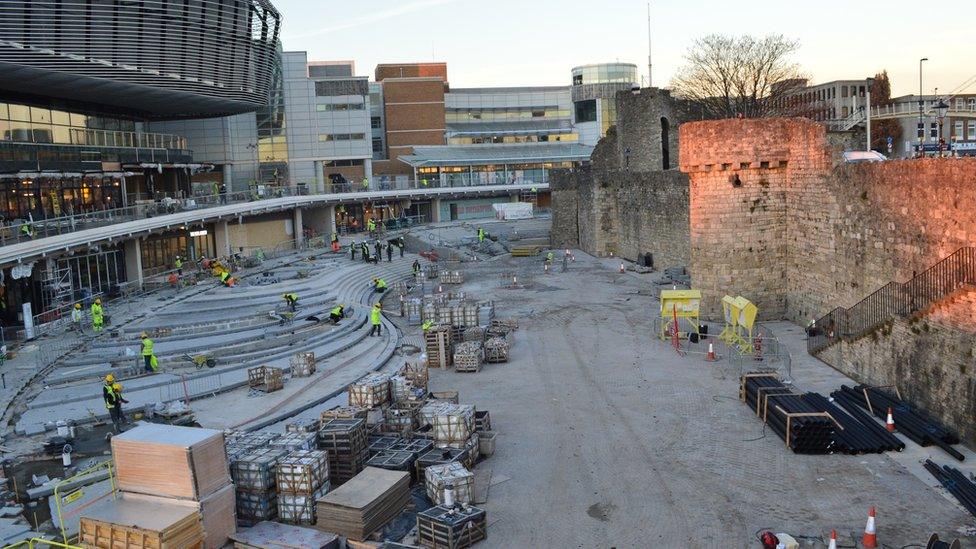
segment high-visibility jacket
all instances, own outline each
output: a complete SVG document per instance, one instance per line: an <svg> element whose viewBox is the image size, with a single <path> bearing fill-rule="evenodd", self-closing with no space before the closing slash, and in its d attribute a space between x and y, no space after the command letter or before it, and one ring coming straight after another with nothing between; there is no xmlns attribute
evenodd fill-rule
<svg viewBox="0 0 976 549"><path fill-rule="evenodd" d="M154 342L149 338L147 337L142 339L142 356L153 356L153 350Z"/></svg>
<svg viewBox="0 0 976 549"><path fill-rule="evenodd" d="M331 242L336 242L338 241L338 237L337 233L333 232L331 236Z"/></svg>
<svg viewBox="0 0 976 549"><path fill-rule="evenodd" d="M547 256L547 260L551 262L554 258L554 256L553 252L548 252L546 258Z"/></svg>
<svg viewBox="0 0 976 549"><path fill-rule="evenodd" d="M110 384L106 384L102 386L103 390L103 398L105 405L106 409L112 409L115 405L116 400L117 396L114 390Z"/></svg>
<svg viewBox="0 0 976 549"><path fill-rule="evenodd" d="M433 327L434 323L430 320L427 320L423 322L422 327L422 331L426 333L429 329Z"/></svg>
<svg viewBox="0 0 976 549"><path fill-rule="evenodd" d="M365 188L363 189L368 188L368 180L367 178L363 178L362 183L362 187Z"/></svg>
<svg viewBox="0 0 976 549"><path fill-rule="evenodd" d="M23 235L27 236L31 236L33 232L31 225L25 223L21 225L21 229L20 230Z"/></svg>
<svg viewBox="0 0 976 549"><path fill-rule="evenodd" d="M293 302L297 302L298 298L298 295L294 293L288 293L290 294L285 294L284 298L286 301Z"/></svg>
<svg viewBox="0 0 976 549"><path fill-rule="evenodd" d="M220 277L220 281L222 282L226 282L230 277L230 273L227 271L222 271Z"/></svg>
<svg viewBox="0 0 976 549"><path fill-rule="evenodd" d="M374 220L373 219L369 219L367 223L367 230L372 231L376 229L376 224Z"/></svg>
<svg viewBox="0 0 976 549"><path fill-rule="evenodd" d="M332 308L330 312L331 315L343 316L343 307L341 306L337 306L333 308Z"/></svg>
<svg viewBox="0 0 976 549"><path fill-rule="evenodd" d="M421 267L419 263L415 261L412 266L413 270L414 273L418 273L421 271Z"/></svg>
<svg viewBox="0 0 976 549"><path fill-rule="evenodd" d="M384 279L378 279L375 284L376 289L385 289L387 288L387 284Z"/></svg>
<svg viewBox="0 0 976 549"><path fill-rule="evenodd" d="M91 306L91 313L92 319L94 324L101 324L103 321L103 310L102 306L94 302Z"/></svg>
<svg viewBox="0 0 976 549"><path fill-rule="evenodd" d="M371 325L380 325L381 323L382 314L381 308L377 307L373 307L370 314Z"/></svg>
<svg viewBox="0 0 976 549"><path fill-rule="evenodd" d="M485 237L485 233L483 229L479 228L478 231L478 235L479 241L483 241Z"/></svg>
<svg viewBox="0 0 976 549"><path fill-rule="evenodd" d="M176 269L181 269L183 265L183 263L182 259L178 258L177 258L174 263Z"/></svg>

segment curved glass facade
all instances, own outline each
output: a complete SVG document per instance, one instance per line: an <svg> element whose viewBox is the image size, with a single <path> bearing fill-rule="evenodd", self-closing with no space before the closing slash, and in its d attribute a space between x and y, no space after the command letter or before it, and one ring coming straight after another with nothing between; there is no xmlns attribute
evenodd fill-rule
<svg viewBox="0 0 976 549"><path fill-rule="evenodd" d="M268 0L145 0L137 2L120 2L113 0L6 0L0 3L0 90L20 95L32 104L42 100L61 100L71 109L126 113L146 118L203 117L249 111L267 103L272 82L272 67L281 16Z"/></svg>
<svg viewBox="0 0 976 549"><path fill-rule="evenodd" d="M630 84L639 82L638 70L636 65L628 63L607 63L605 64L595 64L576 67L572 68L572 84L577 85L606 83L619 83Z"/></svg>

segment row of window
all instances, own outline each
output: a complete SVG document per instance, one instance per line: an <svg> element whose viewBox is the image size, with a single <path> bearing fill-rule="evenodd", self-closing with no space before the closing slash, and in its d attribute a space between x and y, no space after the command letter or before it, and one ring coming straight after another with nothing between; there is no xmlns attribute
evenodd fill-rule
<svg viewBox="0 0 976 549"><path fill-rule="evenodd" d="M964 122L957 120L952 127L952 132L950 137L960 140L967 140L967 135L969 140L976 140L976 120L969 120L967 126L967 131L964 133ZM929 122L929 138L934 140L939 138L939 126L937 122ZM917 123L917 128L916 137L921 140L925 135L925 123Z"/></svg>
<svg viewBox="0 0 976 549"><path fill-rule="evenodd" d="M556 106L537 107L481 108L454 108L446 109L445 116L447 123L458 122L509 121L544 118L570 118L570 110L562 109Z"/></svg>
<svg viewBox="0 0 976 549"><path fill-rule="evenodd" d="M573 70L572 79L573 85L577 85L599 83L638 83L638 75L636 66L627 64L606 64L576 68Z"/></svg>
<svg viewBox="0 0 976 549"><path fill-rule="evenodd" d="M186 140L179 136L164 134L151 134L122 131L88 129L50 124L0 120L0 140L27 143L57 144L108 147L128 147L182 149L186 148Z"/></svg>
<svg viewBox="0 0 976 549"><path fill-rule="evenodd" d="M448 143L452 145L487 144L501 144L524 143L547 142L573 142L578 141L579 137L577 133L565 133L567 134L544 135L509 135L501 136L495 135L471 137L453 137L448 139Z"/></svg>
<svg viewBox="0 0 976 549"><path fill-rule="evenodd" d="M365 110L365 103L328 103L326 104L316 104L316 111L323 112L345 111L360 110Z"/></svg>
<svg viewBox="0 0 976 549"><path fill-rule="evenodd" d="M365 139L365 133L352 133L350 134L319 134L317 139L321 142L342 141L357 140L361 140Z"/></svg>
<svg viewBox="0 0 976 549"><path fill-rule="evenodd" d="M0 103L0 120L6 120L24 122L30 122L42 124L53 124L77 128L110 130L117 131L135 131L135 122L132 121L80 114L10 103Z"/></svg>

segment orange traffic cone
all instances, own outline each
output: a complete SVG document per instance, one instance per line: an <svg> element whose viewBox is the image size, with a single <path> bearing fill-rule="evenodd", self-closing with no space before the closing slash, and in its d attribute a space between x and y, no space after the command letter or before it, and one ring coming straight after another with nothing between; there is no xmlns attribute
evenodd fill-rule
<svg viewBox="0 0 976 549"><path fill-rule="evenodd" d="M876 514L875 507L871 506L869 509L868 517L864 533L862 539L862 547L870 549L874 549L878 548L878 544L876 532L876 522L875 524Z"/></svg>
<svg viewBox="0 0 976 549"><path fill-rule="evenodd" d="M837 537L836 530L832 530L831 533L830 541L829 542L828 549L837 549Z"/></svg>
<svg viewBox="0 0 976 549"><path fill-rule="evenodd" d="M893 408L889 407L887 412L886 427L889 432L895 432L896 428L893 417L892 409Z"/></svg>
<svg viewBox="0 0 976 549"><path fill-rule="evenodd" d="M706 361L715 362L717 359L716 355L714 351L713 344L709 342L708 354L707 352Z"/></svg>

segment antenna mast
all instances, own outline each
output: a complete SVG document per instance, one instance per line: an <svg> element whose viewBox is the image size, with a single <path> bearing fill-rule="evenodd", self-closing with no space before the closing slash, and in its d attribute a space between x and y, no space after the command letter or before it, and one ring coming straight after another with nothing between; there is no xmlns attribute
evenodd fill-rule
<svg viewBox="0 0 976 549"><path fill-rule="evenodd" d="M652 60L651 51L651 21L650 2L647 2L648 36L648 87L653 87L652 82Z"/></svg>

